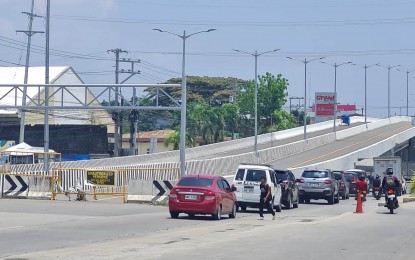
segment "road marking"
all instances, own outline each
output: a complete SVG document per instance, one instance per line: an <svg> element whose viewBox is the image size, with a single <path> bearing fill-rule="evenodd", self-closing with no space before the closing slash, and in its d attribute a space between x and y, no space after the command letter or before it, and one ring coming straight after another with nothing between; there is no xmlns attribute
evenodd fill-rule
<svg viewBox="0 0 415 260"><path fill-rule="evenodd" d="M298 164L288 167L289 168L296 168L301 166L312 161L325 157L349 148L363 143L367 142L384 135L403 129L407 129L407 126L405 126L397 129L396 129L386 132L380 134L365 140L349 145L343 147L323 155L308 160Z"/></svg>
<svg viewBox="0 0 415 260"><path fill-rule="evenodd" d="M14 226L14 227L0 228L0 231L9 230L17 229L24 228L24 226Z"/></svg>

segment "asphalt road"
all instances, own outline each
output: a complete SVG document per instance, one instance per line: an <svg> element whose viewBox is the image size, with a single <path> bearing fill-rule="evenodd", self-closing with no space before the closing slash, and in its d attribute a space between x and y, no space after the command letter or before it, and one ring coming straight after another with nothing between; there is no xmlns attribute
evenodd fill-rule
<svg viewBox="0 0 415 260"><path fill-rule="evenodd" d="M357 135L330 143L295 155L277 160L269 163L277 168L294 168L301 167L324 161L330 160L374 144L385 139L412 127L411 123L407 122L401 122L399 123L393 124L362 133L362 134Z"/></svg>
<svg viewBox="0 0 415 260"><path fill-rule="evenodd" d="M411 225L415 211L414 203L402 204L395 215L386 214L388 210L379 207L372 197L364 205L364 214L353 214L355 203L353 199L342 201L336 205L328 205L323 201L317 201L308 205L301 204L299 209L285 210L281 213L277 213L277 220L273 221L268 214L263 222L258 220L257 210L238 214L236 219L224 219L220 221L214 221L207 217L199 217L192 219L184 216L176 220L170 219L167 207L161 207L133 204L123 204L113 201L92 202L58 201L0 200L0 259L189 259L308 259L414 259L415 226Z"/></svg>
<svg viewBox="0 0 415 260"><path fill-rule="evenodd" d="M303 134L289 138L278 140L270 141L258 144L258 150L268 149L269 148L287 144L303 140ZM240 149L237 149L221 153L211 154L212 155L198 157L198 159L209 159L222 157L235 155L252 152L254 151L254 147L252 146L244 148ZM307 137L310 138L314 137L319 136L333 132L333 128L328 128L330 129L326 129L314 132L307 133ZM336 131L341 131L353 127L364 124L365 123L357 122L359 123L354 123L349 126L344 125L336 127Z"/></svg>

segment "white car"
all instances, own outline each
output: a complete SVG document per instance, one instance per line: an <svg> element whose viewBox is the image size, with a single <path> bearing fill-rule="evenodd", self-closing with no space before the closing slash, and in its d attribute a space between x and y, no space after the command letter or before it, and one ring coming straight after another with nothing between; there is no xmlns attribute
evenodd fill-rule
<svg viewBox="0 0 415 260"><path fill-rule="evenodd" d="M233 181L232 186L236 188L235 194L237 198L237 206L243 211L245 211L247 207L251 207L258 208L260 200L260 180L262 176L266 176L267 183L271 188L272 200L272 204L278 213L281 211L281 187L279 183L277 183L277 179L275 171L271 167L270 165L256 164L240 164L237 170Z"/></svg>

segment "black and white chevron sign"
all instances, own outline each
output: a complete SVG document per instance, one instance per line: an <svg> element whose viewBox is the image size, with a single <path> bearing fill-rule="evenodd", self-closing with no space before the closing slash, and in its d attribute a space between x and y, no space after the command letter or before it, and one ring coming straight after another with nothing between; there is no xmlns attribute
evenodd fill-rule
<svg viewBox="0 0 415 260"><path fill-rule="evenodd" d="M8 175L4 175L3 184L2 194L4 197L11 196L9 197L22 196L27 196L28 188L28 179L27 177L19 176Z"/></svg>
<svg viewBox="0 0 415 260"><path fill-rule="evenodd" d="M158 192L152 200L151 199L152 203L159 202L166 200L167 196L174 185L169 181L165 180L161 181L157 180L155 180L154 179L153 184L158 191Z"/></svg>

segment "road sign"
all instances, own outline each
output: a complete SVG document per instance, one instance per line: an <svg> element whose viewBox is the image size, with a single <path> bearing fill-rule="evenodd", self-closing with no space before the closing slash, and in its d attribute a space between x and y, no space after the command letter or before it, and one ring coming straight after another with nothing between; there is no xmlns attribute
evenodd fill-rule
<svg viewBox="0 0 415 260"><path fill-rule="evenodd" d="M2 197L26 197L28 194L28 177L23 176L3 175L3 178Z"/></svg>
<svg viewBox="0 0 415 260"><path fill-rule="evenodd" d="M88 170L86 176L87 183L88 182L96 185L103 186L115 186L115 174L116 172L112 170Z"/></svg>
<svg viewBox="0 0 415 260"><path fill-rule="evenodd" d="M335 94L334 92L316 92L315 95L315 123L331 120L333 119L334 110Z"/></svg>

